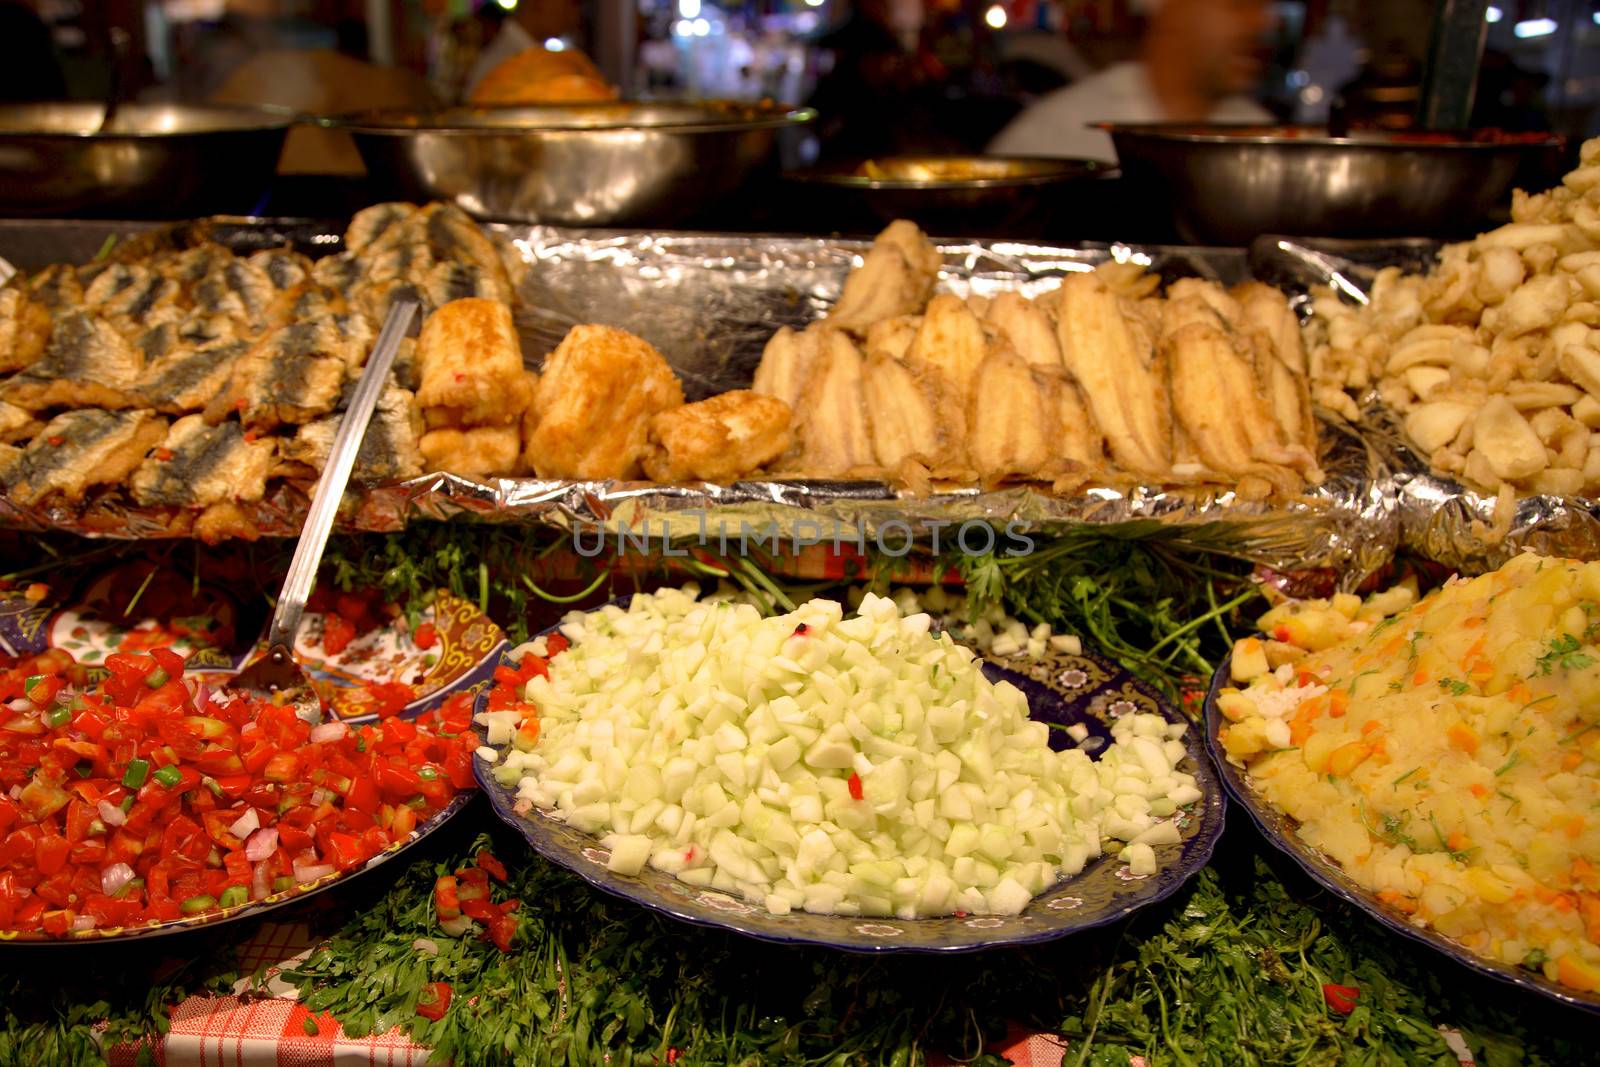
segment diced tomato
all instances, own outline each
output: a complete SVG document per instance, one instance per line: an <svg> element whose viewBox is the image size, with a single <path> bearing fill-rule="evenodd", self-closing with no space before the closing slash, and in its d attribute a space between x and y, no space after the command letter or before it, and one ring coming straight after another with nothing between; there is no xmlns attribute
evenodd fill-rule
<svg viewBox="0 0 1600 1067"><path fill-rule="evenodd" d="M412 636L413 642L418 649L427 650L432 648L437 644L438 638L437 630L433 622L423 622L418 625Z"/></svg>
<svg viewBox="0 0 1600 1067"><path fill-rule="evenodd" d="M357 636L356 628L350 621L338 615L325 615L322 643L325 653L331 656L340 654Z"/></svg>
<svg viewBox="0 0 1600 1067"><path fill-rule="evenodd" d="M1360 987L1326 983L1321 986L1326 1003L1333 1010L1341 1014L1349 1014L1354 1011L1360 996Z"/></svg>
<svg viewBox="0 0 1600 1067"><path fill-rule="evenodd" d="M475 862L493 878L498 881L503 883L507 881L508 873L504 865L486 849L482 849L476 855Z"/></svg>
<svg viewBox="0 0 1600 1067"><path fill-rule="evenodd" d="M366 686L364 691L373 710L381 717L391 716L403 710L417 697L415 688L407 683L399 682L387 682Z"/></svg>
<svg viewBox="0 0 1600 1067"><path fill-rule="evenodd" d="M40 837L35 846L35 866L40 873L47 876L53 875L61 871L67 862L71 846L67 838L56 834Z"/></svg>
<svg viewBox="0 0 1600 1067"><path fill-rule="evenodd" d="M506 909L502 907L491 917L486 920L487 935L500 951L508 953L511 949L513 939L519 927L519 920Z"/></svg>
<svg viewBox="0 0 1600 1067"><path fill-rule="evenodd" d="M440 981L426 984L419 993L416 1009L418 1015L433 1021L441 1020L447 1012L453 993L452 987L449 983Z"/></svg>
<svg viewBox="0 0 1600 1067"><path fill-rule="evenodd" d="M434 894L436 917L442 921L458 919L462 914L458 891L458 879L453 876L442 876L435 883Z"/></svg>
<svg viewBox="0 0 1600 1067"><path fill-rule="evenodd" d="M546 647L547 655L552 658L567 649L570 644L569 640L563 635L559 633L552 633L546 637Z"/></svg>

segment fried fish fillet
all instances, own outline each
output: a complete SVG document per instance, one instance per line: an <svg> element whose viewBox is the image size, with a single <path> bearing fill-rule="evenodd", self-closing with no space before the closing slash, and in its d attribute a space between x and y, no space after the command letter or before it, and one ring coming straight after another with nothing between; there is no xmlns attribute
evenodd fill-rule
<svg viewBox="0 0 1600 1067"><path fill-rule="evenodd" d="M906 466L909 462L919 465L923 471L946 458L946 433L938 414L939 402L937 386L925 382L921 375L883 350L873 350L867 358L864 370L864 396L874 457L879 465L903 478L910 472L913 481L920 481L922 473Z"/></svg>
<svg viewBox="0 0 1600 1067"><path fill-rule="evenodd" d="M658 482L701 481L728 485L787 453L792 441L791 410L782 400L745 390L733 390L656 414L650 420L650 449L642 463L648 478Z"/></svg>
<svg viewBox="0 0 1600 1067"><path fill-rule="evenodd" d="M820 331L819 352L814 369L795 412L798 455L784 466L804 474L821 477L843 477L858 469L877 467L866 413L862 357L847 333L824 325Z"/></svg>
<svg viewBox="0 0 1600 1067"><path fill-rule="evenodd" d="M108 323L79 311L58 316L42 357L5 383L2 399L33 411L54 407L118 408L135 406L134 389L144 369L143 355Z"/></svg>
<svg viewBox="0 0 1600 1067"><path fill-rule="evenodd" d="M971 393L973 382L987 352L987 341L980 321L960 299L950 294L939 294L929 301L917 332L910 345L905 358L908 365L936 375L952 393L956 402L964 408Z"/></svg>
<svg viewBox="0 0 1600 1067"><path fill-rule="evenodd" d="M79 309L83 302L83 287L74 268L65 264L55 264L42 269L28 280L27 289L33 299L55 312Z"/></svg>
<svg viewBox="0 0 1600 1067"><path fill-rule="evenodd" d="M1049 416L1046 420L1052 434L1055 455L1072 469L1088 475L1105 467L1105 442L1075 383L1064 370L1033 367L1034 377L1044 399L1045 409Z"/></svg>
<svg viewBox="0 0 1600 1067"><path fill-rule="evenodd" d="M444 428L430 431L420 436L419 445L425 469L431 471L444 471L467 477L511 476L524 470L521 453L522 439L517 427L500 427Z"/></svg>
<svg viewBox="0 0 1600 1067"><path fill-rule="evenodd" d="M34 413L0 400L0 443L10 444L31 439L43 425Z"/></svg>
<svg viewBox="0 0 1600 1067"><path fill-rule="evenodd" d="M847 276L839 298L825 319L829 325L860 334L875 322L896 316L920 312L932 293L941 262L939 253L915 224L905 220L895 220L878 235L860 265Z"/></svg>
<svg viewBox="0 0 1600 1067"><path fill-rule="evenodd" d="M1255 472L1261 464L1280 462L1284 444L1268 409L1251 361L1234 346L1225 332L1200 322L1189 322L1170 334L1165 340L1175 413L1205 466L1236 478Z"/></svg>
<svg viewBox="0 0 1600 1067"><path fill-rule="evenodd" d="M1007 291L996 295L990 302L987 311L986 321L1031 366L1050 368L1062 368L1061 352L1054 327L1046 313L1031 301L1014 291Z"/></svg>
<svg viewBox="0 0 1600 1067"><path fill-rule="evenodd" d="M151 361L134 390L141 403L165 414L184 414L203 411L229 384L236 361L251 349L250 341L234 340L197 347L174 347L164 355Z"/></svg>
<svg viewBox="0 0 1600 1067"><path fill-rule="evenodd" d="M418 239L421 220L420 210L413 204L401 202L387 202L374 205L356 212L351 218L345 233L345 248L353 253L376 251L397 243L411 243Z"/></svg>
<svg viewBox="0 0 1600 1067"><path fill-rule="evenodd" d="M170 426L160 446L137 468L130 481L130 491L138 504L201 507L225 501L256 501L262 498L277 448L276 438L247 435L239 423L230 420L215 426L207 425L202 416L195 414L180 418Z"/></svg>
<svg viewBox="0 0 1600 1067"><path fill-rule="evenodd" d="M1234 287L1229 293L1241 310L1241 322L1244 327L1257 330L1268 339L1273 353L1289 370L1298 375L1307 373L1307 361L1302 339L1299 321L1285 294L1274 287L1260 282L1247 282Z"/></svg>
<svg viewBox="0 0 1600 1067"><path fill-rule="evenodd" d="M84 408L63 413L50 421L0 479L13 502L27 507L55 494L69 501L78 501L91 486L120 483L166 435L166 420L147 410L111 411L94 408Z"/></svg>
<svg viewBox="0 0 1600 1067"><path fill-rule="evenodd" d="M526 460L541 478L638 478L647 446L650 417L684 404L682 386L661 354L651 344L626 331L602 325L579 325L572 328L545 361L534 399L537 422L528 438Z"/></svg>
<svg viewBox="0 0 1600 1067"><path fill-rule="evenodd" d="M266 270L246 260L233 259L199 279L190 292L197 312L208 316L228 318L237 323L242 333L253 336L272 326L286 321L292 298L273 284Z"/></svg>
<svg viewBox="0 0 1600 1067"><path fill-rule="evenodd" d="M357 453L351 477L356 484L367 486L398 482L423 474L424 462L419 443L424 430L411 391L390 382L379 395L378 403ZM301 426L293 437L281 441L280 453L284 459L302 464L319 473L324 467L342 416L336 414L323 417Z"/></svg>
<svg viewBox="0 0 1600 1067"><path fill-rule="evenodd" d="M1212 309L1221 319L1225 327L1232 329L1243 316L1241 305L1218 284L1210 280L1197 278L1183 278L1175 281L1168 287L1166 294L1168 302L1197 299Z"/></svg>
<svg viewBox="0 0 1600 1067"><path fill-rule="evenodd" d="M754 376L752 391L779 399L793 410L797 408L810 380L820 349L821 330L814 325L802 332L787 326L782 327L769 338Z"/></svg>
<svg viewBox="0 0 1600 1067"><path fill-rule="evenodd" d="M1109 260L1096 266L1095 273L1112 293L1133 300L1141 300L1154 294L1160 285L1160 276L1150 272L1142 265L1133 262Z"/></svg>
<svg viewBox="0 0 1600 1067"><path fill-rule="evenodd" d="M874 322L866 331L863 352L868 357L878 354L882 354L894 360L905 360L922 322L921 315L903 315Z"/></svg>
<svg viewBox="0 0 1600 1067"><path fill-rule="evenodd" d="M1048 408L1030 365L1007 342L994 345L978 370L967 413L968 434L967 451L985 484L1015 477L1053 477L1055 411Z"/></svg>
<svg viewBox="0 0 1600 1067"><path fill-rule="evenodd" d="M469 264L476 267L491 279L496 291L509 293L511 288L504 264L494 244L471 217L453 204L434 202L421 209L425 237L429 250L436 261Z"/></svg>
<svg viewBox="0 0 1600 1067"><path fill-rule="evenodd" d="M11 286L0 290L0 373L7 373L27 368L43 355L51 330L50 310L42 303L34 299L21 287Z"/></svg>
<svg viewBox="0 0 1600 1067"><path fill-rule="evenodd" d="M509 308L504 304L481 298L468 298L446 304L433 312L425 321L415 351L420 383L416 400L425 409L444 409L450 425L516 425L530 400L526 388L522 355Z"/></svg>
<svg viewBox="0 0 1600 1067"><path fill-rule="evenodd" d="M1158 477L1168 474L1171 460L1171 417L1164 389L1123 314L1120 300L1093 274L1068 275L1057 292L1057 335L1062 351L1064 364L1080 387L1115 463L1127 471Z"/></svg>
<svg viewBox="0 0 1600 1067"><path fill-rule="evenodd" d="M343 317L325 317L282 327L267 333L234 361L227 385L206 407L206 418L215 425L235 410L246 427L262 433L284 423L301 424L333 410L338 401L349 369L364 362L366 353L360 331L366 329Z"/></svg>
<svg viewBox="0 0 1600 1067"><path fill-rule="evenodd" d="M513 295L503 270L490 271L473 262L447 261L433 265L420 280L419 288L431 306L440 307L453 301L473 297L479 297L510 305Z"/></svg>
<svg viewBox="0 0 1600 1067"><path fill-rule="evenodd" d="M312 262L306 257L287 248L261 250L250 255L247 260L252 268L262 271L275 289L291 298L297 297L312 280Z"/></svg>

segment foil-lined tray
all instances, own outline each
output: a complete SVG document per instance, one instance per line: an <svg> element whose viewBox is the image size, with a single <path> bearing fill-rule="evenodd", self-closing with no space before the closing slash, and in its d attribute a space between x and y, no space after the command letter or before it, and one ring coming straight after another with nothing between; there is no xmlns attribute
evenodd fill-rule
<svg viewBox="0 0 1600 1067"><path fill-rule="evenodd" d="M1091 488L1069 499L1029 486L944 491L918 497L878 482L755 480L727 486L502 479L479 482L443 473L348 493L340 520L343 529L393 532L413 519L471 518L552 526L570 532L578 545L687 539L723 544L741 538L785 548L804 543L871 544L895 555L909 542L927 550L941 531L948 546L965 523L984 522L1007 534L1055 535L1086 527L1113 537L1159 537L1284 569L1326 568L1353 585L1388 561L1400 539L1395 494L1381 454L1350 428L1323 422L1325 482L1293 501L1249 501L1228 488ZM804 325L827 308L868 243L854 240L701 234L638 234L498 226L492 228L508 254L527 266L519 283L518 328L528 357L541 359L575 323L600 321L633 331L656 345L683 380L690 400L748 385L769 335L782 325ZM1252 277L1251 255L1244 250L1115 245L1061 248L1010 241L942 242L944 287L961 295L1041 291L1060 277L1111 260L1138 263L1168 279L1199 276L1229 285ZM180 509L133 507L115 490L76 504L24 509L0 499L0 523L23 528L69 530L97 538L187 537L193 515ZM292 481L276 483L246 514L263 537L297 534L310 486ZM259 229L304 248L336 250L339 236L310 223L263 222ZM258 242L261 231L233 222L211 235L225 242ZM1314 270L1288 284L1300 291L1328 279ZM0 256L19 232L0 227ZM974 529L970 543L982 546L985 535Z"/></svg>
<svg viewBox="0 0 1600 1067"><path fill-rule="evenodd" d="M1600 559L1600 501L1539 494L1518 498L1510 516L1497 515L1497 498L1433 471L1425 455L1410 442L1398 414L1383 404L1375 389L1360 399L1363 417L1357 430L1378 455L1379 464L1390 472L1400 548L1468 575L1493 570L1524 550L1585 560ZM1257 277L1301 295L1312 286L1329 285L1346 299L1365 303L1378 268L1397 265L1409 273L1428 273L1436 262L1441 243L1427 240L1376 242L1291 240L1266 236L1250 248L1250 267Z"/></svg>

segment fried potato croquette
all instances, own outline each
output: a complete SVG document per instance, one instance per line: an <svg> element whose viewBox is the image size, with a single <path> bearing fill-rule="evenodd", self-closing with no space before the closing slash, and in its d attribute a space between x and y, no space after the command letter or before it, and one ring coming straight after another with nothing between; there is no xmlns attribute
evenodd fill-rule
<svg viewBox="0 0 1600 1067"><path fill-rule="evenodd" d="M521 352L509 306L477 297L453 301L437 309L424 322L415 352L420 384L416 396L426 415L432 408L442 423L469 426L510 426L518 423L529 401Z"/></svg>
<svg viewBox="0 0 1600 1067"><path fill-rule="evenodd" d="M622 479L639 477L648 442L649 417L684 404L682 386L661 354L651 344L626 331L602 325L574 326L544 363L534 399L537 421L527 441L526 460L541 478Z"/></svg>
<svg viewBox="0 0 1600 1067"><path fill-rule="evenodd" d="M773 461L788 450L792 440L790 407L781 400L746 390L735 390L656 414L650 421L651 450L643 458L644 471L652 480L660 482L702 481L720 483L731 483Z"/></svg>

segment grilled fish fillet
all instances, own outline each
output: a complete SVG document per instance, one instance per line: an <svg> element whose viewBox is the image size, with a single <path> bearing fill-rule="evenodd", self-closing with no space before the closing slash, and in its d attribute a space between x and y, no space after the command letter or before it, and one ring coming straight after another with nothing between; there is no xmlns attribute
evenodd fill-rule
<svg viewBox="0 0 1600 1067"><path fill-rule="evenodd" d="M96 485L120 483L166 435L166 420L147 410L109 411L92 407L62 413L50 421L1 479L12 501L25 507L57 494L68 501L80 500L88 489Z"/></svg>
<svg viewBox="0 0 1600 1067"><path fill-rule="evenodd" d="M1127 471L1157 477L1169 473L1172 444L1171 418L1164 389L1123 314L1121 304L1100 279L1088 273L1068 276L1057 291L1058 337L1065 365L1079 385L1115 463Z"/></svg>
<svg viewBox="0 0 1600 1067"><path fill-rule="evenodd" d="M526 460L541 478L637 478L647 449L648 418L684 404L681 385L662 355L648 342L623 330L599 325L581 325L573 327L544 363L534 399L537 422L528 438Z"/></svg>
<svg viewBox="0 0 1600 1067"><path fill-rule="evenodd" d="M779 399L793 410L797 408L807 388L820 353L821 327L814 324L803 331L796 331L787 326L782 327L769 338L754 376L752 391Z"/></svg>
<svg viewBox="0 0 1600 1067"><path fill-rule="evenodd" d="M1053 458L1052 441L1057 437L1047 419L1045 398L1028 363L1007 342L994 344L978 371L967 412L967 452L984 482L993 483L1012 477L1044 476Z"/></svg>
<svg viewBox="0 0 1600 1067"><path fill-rule="evenodd" d="M444 428L430 431L420 436L419 445L425 469L431 471L445 471L467 477L515 476L523 471L522 440L518 427Z"/></svg>
<svg viewBox="0 0 1600 1067"><path fill-rule="evenodd" d="M130 481L131 494L140 505L166 505L201 507L224 501L255 501L262 498L277 448L277 439L270 437L255 438L246 434L240 424L231 420L211 427L196 413L179 419L170 426L161 445L138 467Z"/></svg>
<svg viewBox="0 0 1600 1067"><path fill-rule="evenodd" d="M650 420L650 450L642 460L646 475L655 482L701 481L728 485L773 461L789 450L792 441L791 410L782 400L745 390L733 390L656 414Z"/></svg>
<svg viewBox="0 0 1600 1067"><path fill-rule="evenodd" d="M51 318L49 309L42 303L32 298L20 287L0 288L0 373L8 373L26 368L38 360L43 354L51 332Z"/></svg>
<svg viewBox="0 0 1600 1067"><path fill-rule="evenodd" d="M351 477L356 484L368 486L398 482L423 474L424 460L418 443L423 431L412 392L391 383L380 393L378 403L357 453ZM280 454L286 460L301 463L315 471L321 471L324 467L342 416L336 414L317 419L300 427L294 436L281 441Z"/></svg>
<svg viewBox="0 0 1600 1067"><path fill-rule="evenodd" d="M839 298L826 317L828 325L861 334L873 323L887 318L920 312L928 300L936 282L941 259L937 250L914 224L905 220L895 220L878 235L860 265L847 276Z"/></svg>
<svg viewBox="0 0 1600 1067"><path fill-rule="evenodd" d="M875 457L866 413L862 356L844 331L825 327L820 332L818 360L796 410L798 455L785 466L808 475L823 477L843 477L856 468L875 467Z"/></svg>
<svg viewBox="0 0 1600 1067"><path fill-rule="evenodd" d="M53 407L118 408L135 406L134 389L145 367L142 355L109 324L78 311L59 315L42 357L4 384L2 399L33 411Z"/></svg>
<svg viewBox="0 0 1600 1067"><path fill-rule="evenodd" d="M1029 365L1046 368L1062 368L1062 358L1054 327L1046 313L1031 301L1016 292L1008 291L996 295L989 303L986 321Z"/></svg>
<svg viewBox="0 0 1600 1067"><path fill-rule="evenodd" d="M426 409L444 409L451 425L516 425L530 400L525 386L523 359L508 306L481 298L468 298L443 305L426 318L415 350L420 383L416 401Z"/></svg>

